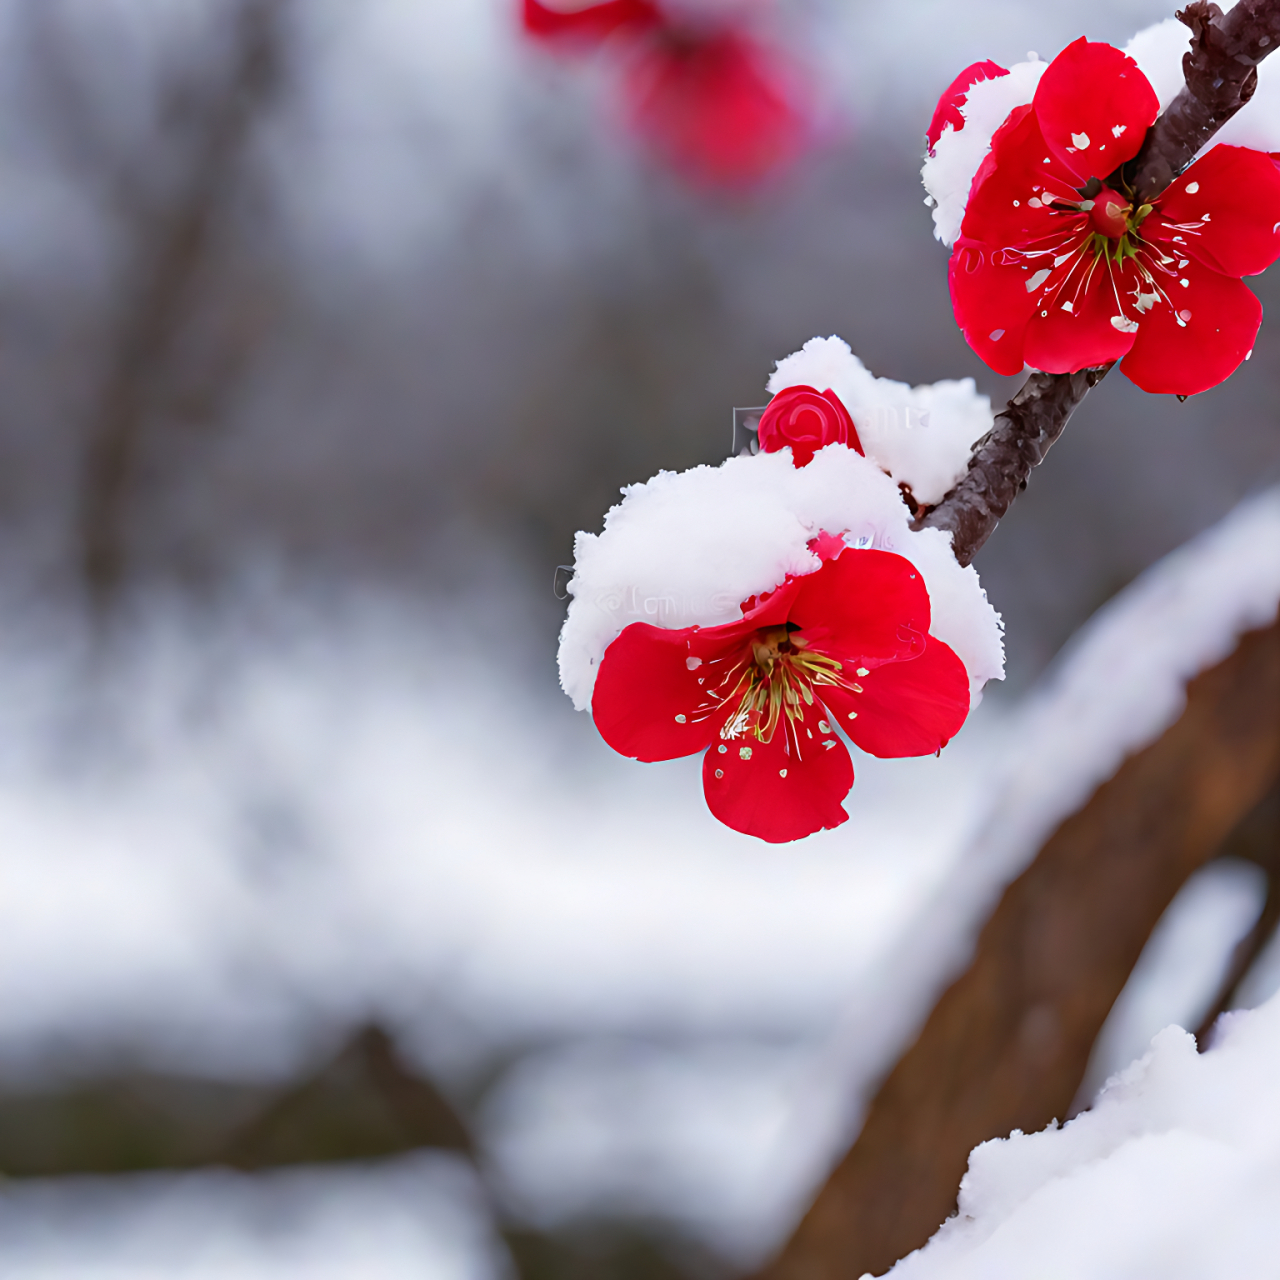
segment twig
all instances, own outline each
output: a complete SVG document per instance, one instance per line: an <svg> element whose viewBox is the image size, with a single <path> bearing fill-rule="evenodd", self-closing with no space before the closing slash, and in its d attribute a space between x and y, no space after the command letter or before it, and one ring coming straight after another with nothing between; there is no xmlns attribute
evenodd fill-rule
<svg viewBox="0 0 1280 1280"><path fill-rule="evenodd" d="M1025 486L1031 470L1040 463L1061 433L1075 408L1108 371L1110 365L1062 375L1034 372L996 420L992 429L977 445L964 477L939 503L916 522L916 528L938 527L953 534L953 550L960 565L967 565Z"/></svg>
<svg viewBox="0 0 1280 1280"><path fill-rule="evenodd" d="M255 117L279 78L278 22L284 0L243 0L238 15L238 45L232 78L222 99L213 105L188 188L155 236L155 248L129 314L124 318L119 346L88 438L79 502L81 568L92 599L100 608L109 603L126 570L125 514L156 386L162 381L179 324L186 312L234 171Z"/></svg>
<svg viewBox="0 0 1280 1280"><path fill-rule="evenodd" d="M1225 17L1216 4L1196 0L1176 16L1192 29L1192 48L1182 61L1186 85L1152 127L1127 172L1141 202L1152 200L1183 170L1218 129L1248 101L1256 86L1258 63L1280 44L1280 0L1243 0ZM940 502L914 522L914 528L938 528L951 533L956 560L967 566L993 531L1088 391L1100 381L1110 365L1067 374L1033 373L973 452L966 474Z"/></svg>

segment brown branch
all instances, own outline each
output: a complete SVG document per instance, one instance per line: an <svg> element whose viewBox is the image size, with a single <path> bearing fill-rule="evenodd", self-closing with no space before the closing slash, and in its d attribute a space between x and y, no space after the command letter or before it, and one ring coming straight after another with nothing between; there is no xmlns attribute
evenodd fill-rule
<svg viewBox="0 0 1280 1280"><path fill-rule="evenodd" d="M1227 14L1209 0L1195 0L1176 16L1192 30L1191 49L1182 59L1186 85L1151 128L1137 156L1126 169L1138 203L1147 203L1165 189L1192 161L1208 140L1252 97L1257 85L1257 65L1280 44L1280 4L1275 0L1242 0Z"/></svg>
<svg viewBox="0 0 1280 1280"><path fill-rule="evenodd" d="M283 0L243 0L238 16L238 41L231 81L224 95L212 108L187 188L161 227L150 232L156 244L122 325L120 339L89 435L79 495L80 554L83 577L93 599L100 607L108 602L123 578L126 565L125 520L129 496L157 387L162 384L179 325L185 314L253 120L277 81L279 72L278 23Z"/></svg>
<svg viewBox="0 0 1280 1280"><path fill-rule="evenodd" d="M953 534L953 552L961 565L968 564L1026 485L1031 470L1041 462L1088 391L1104 377L1110 365L1062 375L1033 372L1002 413L997 416L990 432L977 444L964 478L934 507L914 523L916 528L933 527Z"/></svg>
<svg viewBox="0 0 1280 1280"><path fill-rule="evenodd" d="M900 1059L872 1102L860 1136L822 1190L783 1253L764 1273L767 1280L843 1280L870 1272L878 1275L927 1240L956 1206L957 1188L973 1146L1017 1128L1030 1133L1066 1116L1083 1078L1096 1037L1156 923L1190 874L1219 853L1224 840L1280 778L1280 622L1245 635L1232 655L1191 682L1184 714L1161 738L1136 754L1049 838L1027 870L1009 886L981 933L970 967L939 1000L915 1044Z"/></svg>
<svg viewBox="0 0 1280 1280"><path fill-rule="evenodd" d="M1221 851L1222 856L1242 858L1256 863L1266 875L1266 895L1257 921L1236 945L1218 991L1196 1031L1197 1043L1202 1050L1209 1046L1211 1028L1221 1014L1238 1006L1240 987L1264 949L1275 936L1280 925L1280 785L1278 785L1233 835Z"/></svg>
<svg viewBox="0 0 1280 1280"><path fill-rule="evenodd" d="M1280 44L1280 0L1243 0L1225 17L1216 4L1196 0L1176 16L1192 29L1192 48L1182 63L1187 84L1150 129L1137 156L1125 170L1141 201L1151 200L1183 170L1218 129L1252 96L1257 80L1256 65ZM953 549L959 563L966 566L989 537L1088 391L1105 375L1108 366L1066 374L1033 373L976 448L964 476L940 502L914 522L914 528L938 528L953 534Z"/></svg>

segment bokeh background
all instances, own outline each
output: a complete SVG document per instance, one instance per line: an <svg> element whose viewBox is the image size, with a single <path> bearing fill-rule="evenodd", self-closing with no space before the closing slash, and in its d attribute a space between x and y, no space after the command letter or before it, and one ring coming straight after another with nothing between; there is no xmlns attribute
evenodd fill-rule
<svg viewBox="0 0 1280 1280"><path fill-rule="evenodd" d="M694 1276L750 1267L780 1242L844 1143L921 996L894 964L918 905L963 853L1023 698L1075 628L1145 567L1280 476L1280 326L1267 320L1252 359L1228 384L1186 402L1143 395L1117 375L1092 395L977 563L1007 629L1009 676L939 762L858 762L852 822L794 848L764 849L717 826L702 809L694 766L639 767L614 758L555 688L556 572L628 482L726 456L733 405L758 405L771 364L815 334L840 333L875 373L916 383L969 375L999 406L1017 385L983 368L956 330L919 177L923 133L939 91L970 61L1050 57L1078 34L1119 43L1170 12L1159 0L1072 3L798 0L747 14L804 72L815 131L807 151L758 183L724 189L674 172L626 127L606 52L568 53L528 39L511 0L5 0L0 10L0 1163L0 1264L8 1274L245 1275ZM1119 1062L1169 1019L1194 1017L1261 890L1229 872L1201 894L1113 1045ZM1252 281L1269 315L1280 312L1275 273Z"/></svg>

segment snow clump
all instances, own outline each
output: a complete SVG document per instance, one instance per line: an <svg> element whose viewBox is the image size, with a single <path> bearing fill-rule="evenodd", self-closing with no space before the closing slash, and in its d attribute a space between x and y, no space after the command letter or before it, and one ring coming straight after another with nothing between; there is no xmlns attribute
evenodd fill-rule
<svg viewBox="0 0 1280 1280"><path fill-rule="evenodd" d="M960 131L947 124L923 164L922 179L932 201L936 238L950 248L959 235L973 179L990 149L992 137L1014 109L1030 103L1047 64L1037 59L1012 65L1007 75L973 84L959 108L966 124Z"/></svg>
<svg viewBox="0 0 1280 1280"><path fill-rule="evenodd" d="M992 428L993 416L989 398L978 394L973 379L945 380L917 387L873 375L842 339L835 336L809 339L801 350L779 361L766 387L772 396L791 386L806 385L836 393L852 417L865 453L898 482L908 484L916 502L931 506L941 500L965 472L974 444Z"/></svg>
<svg viewBox="0 0 1280 1280"><path fill-rule="evenodd" d="M1064 1280L1157 1276L1165 1280L1232 1280L1273 1274L1280 1251L1280 1082L1274 1066L1280 1059L1280 1000L1278 996L1256 1011L1230 1014L1219 1022L1211 1051L1199 1054L1193 1036L1174 1026L1154 1037L1149 1054L1108 1083L1093 1108L1061 1127L985 1142L973 1150L960 1190L959 1210L922 1249L898 1263L889 1274L897 1280L970 1280L1051 1274Z"/></svg>
<svg viewBox="0 0 1280 1280"><path fill-rule="evenodd" d="M851 547L885 549L910 559L921 572L932 603L931 633L952 647L968 669L974 705L986 681L1003 676L1002 626L971 567L960 567L952 554L950 535L931 529L914 532L896 482L872 460L843 445L830 445L818 451L807 466L794 467L790 450L734 457L715 467L703 465L681 473L662 472L647 482L625 488L623 501L608 511L601 534L576 534L574 574L568 589L573 598L559 641L560 683L580 711L589 709L599 664L608 645L630 624L639 621L670 629L724 624L742 618L741 601L779 586L787 576L816 572L821 562L807 545L821 530L843 537Z"/></svg>

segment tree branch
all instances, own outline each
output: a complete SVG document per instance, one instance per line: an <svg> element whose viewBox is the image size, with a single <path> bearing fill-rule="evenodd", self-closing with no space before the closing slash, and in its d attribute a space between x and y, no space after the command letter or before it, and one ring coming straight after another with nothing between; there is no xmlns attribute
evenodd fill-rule
<svg viewBox="0 0 1280 1280"><path fill-rule="evenodd" d="M1182 61L1186 85L1152 126L1136 158L1125 168L1138 203L1147 203L1165 189L1191 162L1204 145L1252 97L1257 85L1257 65L1280 44L1280 4L1275 0L1242 0L1227 14L1209 0L1196 0L1176 15L1192 31L1191 48Z"/></svg>
<svg viewBox="0 0 1280 1280"><path fill-rule="evenodd" d="M953 533L953 552L961 565L968 565L1025 486L1031 470L1041 462L1088 391L1106 375L1110 365L1062 375L1034 372L1001 414L996 417L992 430L977 444L964 478L933 508L914 523L916 528L932 527Z"/></svg>
<svg viewBox="0 0 1280 1280"><path fill-rule="evenodd" d="M1149 131L1137 156L1124 170L1141 203L1153 199L1189 164L1208 141L1252 96L1257 80L1256 65L1280 44L1280 0L1241 0L1227 16L1209 0L1196 0L1176 16L1192 30L1192 47L1182 61L1186 85ZM940 528L953 534L953 549L959 563L966 566L989 537L1088 391L1102 379L1110 365L1066 374L1033 373L973 452L966 474L937 505L917 518L913 528Z"/></svg>

